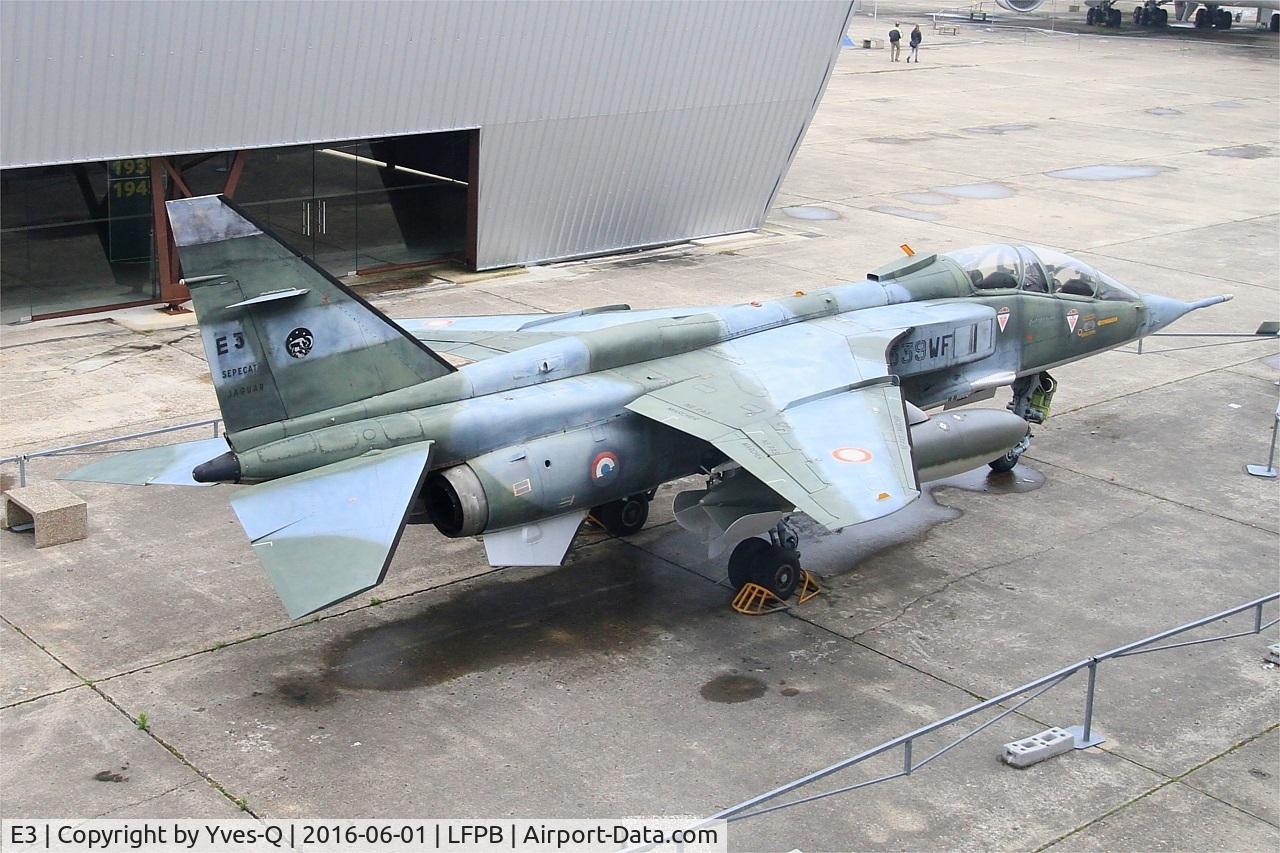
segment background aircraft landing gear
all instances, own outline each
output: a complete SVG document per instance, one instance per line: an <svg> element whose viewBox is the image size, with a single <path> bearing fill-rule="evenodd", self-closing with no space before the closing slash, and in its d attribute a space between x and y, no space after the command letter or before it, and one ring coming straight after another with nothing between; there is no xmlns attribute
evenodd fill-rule
<svg viewBox="0 0 1280 853"><path fill-rule="evenodd" d="M622 537L633 535L642 529L647 520L652 493L642 493L594 507L590 513L590 518L612 535Z"/></svg>
<svg viewBox="0 0 1280 853"><path fill-rule="evenodd" d="M1091 25L1099 25L1110 28L1120 28L1123 16L1120 10L1112 5L1112 0L1104 0L1101 4L1095 7L1090 7L1086 15L1087 23Z"/></svg>
<svg viewBox="0 0 1280 853"><path fill-rule="evenodd" d="M1134 8L1132 20L1136 25L1161 28L1168 25L1168 11L1157 4L1156 0L1148 0L1142 5Z"/></svg>
<svg viewBox="0 0 1280 853"><path fill-rule="evenodd" d="M1234 21L1232 14L1227 10L1215 7L1211 8L1202 7L1196 10L1194 20L1196 28L1230 29Z"/></svg>
<svg viewBox="0 0 1280 853"><path fill-rule="evenodd" d="M728 569L730 582L735 589L740 589L748 583L755 583L776 595L779 599L786 600L794 594L802 579L803 571L800 566L798 547L798 535L784 519L771 531L769 540L755 537L744 540L735 547L730 557Z"/></svg>

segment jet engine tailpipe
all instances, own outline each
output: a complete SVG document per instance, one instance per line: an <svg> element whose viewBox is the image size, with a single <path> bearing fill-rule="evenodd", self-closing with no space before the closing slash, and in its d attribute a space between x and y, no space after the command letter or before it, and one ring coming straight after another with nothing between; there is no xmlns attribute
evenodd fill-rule
<svg viewBox="0 0 1280 853"><path fill-rule="evenodd" d="M1028 431L1028 425L1023 419L1008 411L979 409L940 413L911 427L911 438L920 481L925 482L944 478L979 467L1006 454L1022 442Z"/></svg>
<svg viewBox="0 0 1280 853"><path fill-rule="evenodd" d="M454 538L478 535L486 528L489 518L489 506L487 497L480 480L472 468L465 463L430 474L424 487L423 496L429 517L439 531L446 536Z"/></svg>

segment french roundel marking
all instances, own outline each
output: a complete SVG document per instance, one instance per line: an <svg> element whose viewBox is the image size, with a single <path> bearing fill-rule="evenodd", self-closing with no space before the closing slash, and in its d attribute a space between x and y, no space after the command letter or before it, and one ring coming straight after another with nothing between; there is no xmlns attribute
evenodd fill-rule
<svg viewBox="0 0 1280 853"><path fill-rule="evenodd" d="M831 452L832 457L840 462L847 463L864 463L868 462L872 459L872 455L867 449L852 447L842 447L836 449Z"/></svg>
<svg viewBox="0 0 1280 853"><path fill-rule="evenodd" d="M605 451L598 454L592 462L590 471L592 480L598 482L610 479L617 471L619 463L617 455L610 451Z"/></svg>

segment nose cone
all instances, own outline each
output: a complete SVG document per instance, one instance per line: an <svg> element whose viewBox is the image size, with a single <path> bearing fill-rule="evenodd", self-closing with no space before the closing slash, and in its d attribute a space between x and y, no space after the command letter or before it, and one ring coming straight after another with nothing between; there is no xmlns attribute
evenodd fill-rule
<svg viewBox="0 0 1280 853"><path fill-rule="evenodd" d="M1145 293L1140 296L1145 309L1145 316L1139 332L1139 336L1150 334L1167 326L1190 311L1232 300L1232 295L1214 296L1188 303L1155 294Z"/></svg>

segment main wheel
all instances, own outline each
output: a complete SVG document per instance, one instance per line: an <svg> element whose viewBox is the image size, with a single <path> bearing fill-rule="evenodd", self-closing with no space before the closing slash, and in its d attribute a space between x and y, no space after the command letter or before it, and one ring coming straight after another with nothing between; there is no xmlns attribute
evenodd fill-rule
<svg viewBox="0 0 1280 853"><path fill-rule="evenodd" d="M1207 28L1210 24L1210 19L1207 9L1202 7L1196 10L1194 18L1194 23L1196 28Z"/></svg>
<svg viewBox="0 0 1280 853"><path fill-rule="evenodd" d="M1122 14L1120 10L1113 8L1107 13L1107 26L1114 28L1120 28L1122 21Z"/></svg>
<svg viewBox="0 0 1280 853"><path fill-rule="evenodd" d="M1138 8L1134 23L1144 27L1150 23L1149 12L1144 8Z"/></svg>
<svg viewBox="0 0 1280 853"><path fill-rule="evenodd" d="M1153 25L1159 28L1167 27L1168 23L1168 11L1162 7L1160 7L1155 9L1152 15L1152 21Z"/></svg>
<svg viewBox="0 0 1280 853"><path fill-rule="evenodd" d="M1004 473L1012 471L1018 463L1021 455L1021 451L1011 451L1003 456L993 461L989 462L989 467L994 471Z"/></svg>
<svg viewBox="0 0 1280 853"><path fill-rule="evenodd" d="M1275 13L1271 16L1270 20L1269 31L1275 33L1280 31L1280 13Z"/></svg>
<svg viewBox="0 0 1280 853"><path fill-rule="evenodd" d="M1217 28L1222 29L1230 29L1233 23L1233 15L1228 11L1221 8L1218 12L1216 24Z"/></svg>
<svg viewBox="0 0 1280 853"><path fill-rule="evenodd" d="M615 536L623 537L633 535L642 529L647 520L649 508L649 502L645 496L632 496L627 498L610 502L592 509L591 514L607 532Z"/></svg>
<svg viewBox="0 0 1280 853"><path fill-rule="evenodd" d="M772 592L781 599L786 600L792 596L800 582L801 573L798 551L769 546L754 559L754 582Z"/></svg>
<svg viewBox="0 0 1280 853"><path fill-rule="evenodd" d="M1140 24L1142 19L1143 7L1138 6L1133 9L1132 18L1133 23Z"/></svg>
<svg viewBox="0 0 1280 853"><path fill-rule="evenodd" d="M756 581L755 570L758 557L773 546L767 541L757 537L742 540L734 549L729 559L728 572L730 582L735 590L740 589L748 583Z"/></svg>

